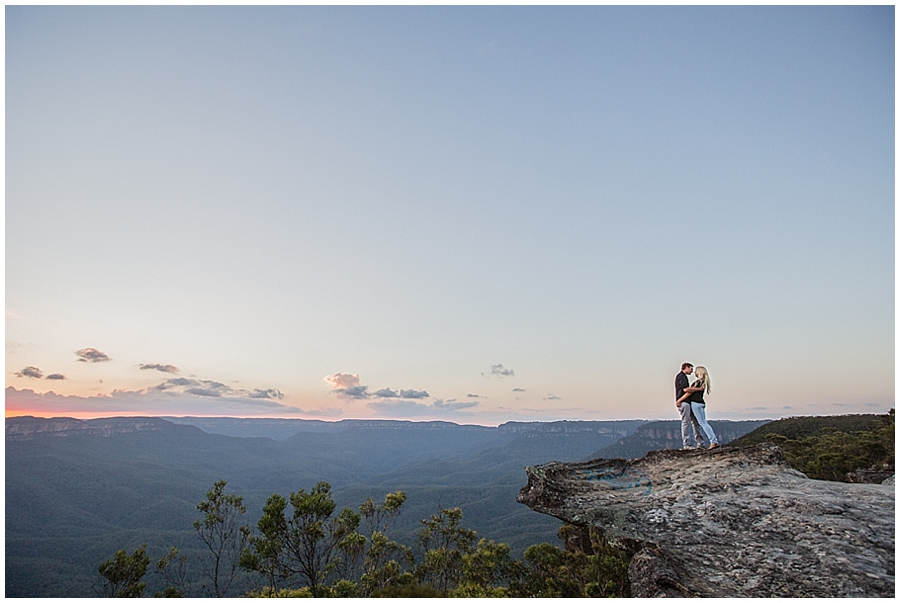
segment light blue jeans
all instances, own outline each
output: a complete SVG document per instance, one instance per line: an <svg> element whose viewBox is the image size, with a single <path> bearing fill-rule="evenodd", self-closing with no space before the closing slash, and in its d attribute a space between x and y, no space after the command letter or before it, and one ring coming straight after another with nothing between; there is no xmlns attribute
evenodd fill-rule
<svg viewBox="0 0 900 603"><path fill-rule="evenodd" d="M690 403L691 411L694 416L708 438L711 444L718 444L718 439L708 422L705 415L705 403Z"/></svg>
<svg viewBox="0 0 900 603"><path fill-rule="evenodd" d="M681 417L681 426L683 445L684 449L692 448L690 440L692 430L697 446L706 448L709 443L704 441L704 433L697 419L692 412L692 404L688 402L682 402L679 410Z"/></svg>

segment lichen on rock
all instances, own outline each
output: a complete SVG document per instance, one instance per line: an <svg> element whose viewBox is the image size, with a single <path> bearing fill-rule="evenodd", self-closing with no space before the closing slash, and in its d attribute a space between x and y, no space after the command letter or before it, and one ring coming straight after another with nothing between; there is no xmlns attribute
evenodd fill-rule
<svg viewBox="0 0 900 603"><path fill-rule="evenodd" d="M837 597L894 596L894 486L813 480L787 466L779 447L769 443L751 447L693 451L661 450L634 461L603 459L580 463L552 463L526 469L528 484L521 489L518 500L533 509L573 524L603 529L608 538L636 551L629 569L633 597L666 596Z"/></svg>

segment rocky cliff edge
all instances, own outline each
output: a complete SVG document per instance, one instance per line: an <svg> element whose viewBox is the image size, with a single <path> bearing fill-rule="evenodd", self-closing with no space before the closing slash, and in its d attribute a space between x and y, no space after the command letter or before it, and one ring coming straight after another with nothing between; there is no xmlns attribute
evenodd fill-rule
<svg viewBox="0 0 900 603"><path fill-rule="evenodd" d="M628 571L634 597L670 596L829 597L895 596L894 485L862 484L813 480L788 467L778 446L763 443L755 447L689 451L660 450L633 461L603 459L580 463L551 463L526 469L528 484L519 491L518 502L570 523L603 530L608 538L635 552Z"/></svg>

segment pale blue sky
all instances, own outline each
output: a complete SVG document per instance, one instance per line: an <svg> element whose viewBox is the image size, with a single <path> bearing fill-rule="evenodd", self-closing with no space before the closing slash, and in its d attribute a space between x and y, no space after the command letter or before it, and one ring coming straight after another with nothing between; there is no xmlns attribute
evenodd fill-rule
<svg viewBox="0 0 900 603"><path fill-rule="evenodd" d="M671 383L683 360L707 366L714 384L707 412L712 419L887 411L894 401L894 7L760 7L142 8L6 7L6 362L8 414L28 410L52 415L195 414L424 418L487 423L529 419L676 418ZM77 350L101 351L109 361L81 361Z"/></svg>

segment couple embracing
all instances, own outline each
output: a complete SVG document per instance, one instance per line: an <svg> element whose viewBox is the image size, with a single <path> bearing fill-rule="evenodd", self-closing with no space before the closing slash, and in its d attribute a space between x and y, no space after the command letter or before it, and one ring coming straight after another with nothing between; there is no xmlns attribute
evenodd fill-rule
<svg viewBox="0 0 900 603"><path fill-rule="evenodd" d="M692 449L696 447L690 445L690 435L691 427L698 448L707 448L711 450L719 447L718 439L706 419L704 393L711 393L711 382L706 368L701 366L696 367L696 379L693 383L689 383L688 375L695 371L692 363L684 363L680 371L675 377L676 405L681 415L681 430L684 449Z"/></svg>

